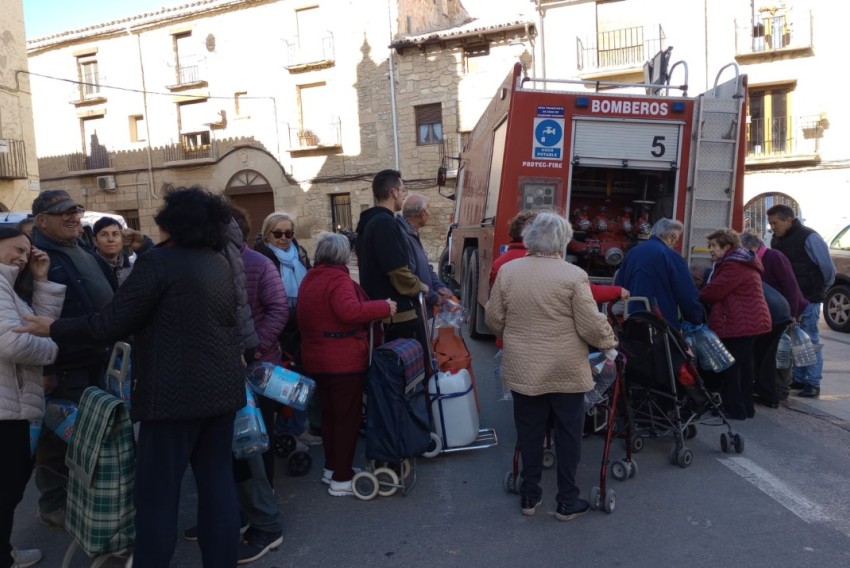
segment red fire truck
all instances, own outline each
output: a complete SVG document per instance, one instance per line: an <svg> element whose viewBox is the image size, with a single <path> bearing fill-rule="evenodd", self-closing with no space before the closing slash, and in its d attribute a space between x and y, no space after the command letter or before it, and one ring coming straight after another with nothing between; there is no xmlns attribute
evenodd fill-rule
<svg viewBox="0 0 850 568"><path fill-rule="evenodd" d="M463 304L469 311L469 330L473 337L488 334L484 319L484 306L489 296L488 278L493 261L508 245L508 222L519 210L553 210L569 217L575 233L568 250L568 259L586 269L591 277L609 282L628 250L648 237L652 223L663 217L679 219L685 227L680 251L692 265L708 261L706 235L716 228L728 226L740 231L743 223L743 182L745 147L746 78L733 63L720 70L712 89L696 97L687 97L687 86L669 86L669 77L683 62L673 65L660 83L649 79L646 84L543 80L524 77L519 63L508 75L468 138L460 156L454 200L455 208L440 266L441 274L459 289ZM734 78L719 84L722 74L734 74Z"/></svg>

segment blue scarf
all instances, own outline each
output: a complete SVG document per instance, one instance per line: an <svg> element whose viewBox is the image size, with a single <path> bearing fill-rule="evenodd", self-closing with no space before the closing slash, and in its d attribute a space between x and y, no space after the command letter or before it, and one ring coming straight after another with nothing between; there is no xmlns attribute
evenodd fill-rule
<svg viewBox="0 0 850 568"><path fill-rule="evenodd" d="M306 269L299 259L299 248L291 243L288 252L269 243L268 246L273 252L280 263L280 272L281 276L290 306L295 306L300 285L306 273Z"/></svg>

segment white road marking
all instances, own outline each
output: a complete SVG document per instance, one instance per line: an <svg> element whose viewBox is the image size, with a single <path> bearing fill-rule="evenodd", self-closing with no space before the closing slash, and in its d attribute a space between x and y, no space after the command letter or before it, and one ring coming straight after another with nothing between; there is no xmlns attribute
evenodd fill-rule
<svg viewBox="0 0 850 568"><path fill-rule="evenodd" d="M748 458L740 457L732 457L728 458L718 458L718 461L749 482L800 518L808 523L831 521L830 517L824 513L820 506L797 493L781 480Z"/></svg>

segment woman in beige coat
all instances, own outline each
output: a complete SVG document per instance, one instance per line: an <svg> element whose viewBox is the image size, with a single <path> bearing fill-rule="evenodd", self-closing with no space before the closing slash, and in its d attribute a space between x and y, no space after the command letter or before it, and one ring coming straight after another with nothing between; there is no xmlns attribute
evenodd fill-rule
<svg viewBox="0 0 850 568"><path fill-rule="evenodd" d="M17 333L13 330L24 324L21 316L35 314L57 318L63 306L65 286L46 281L50 262L45 252L31 247L29 238L18 229L0 227L0 454L4 462L0 469L0 567L17 566L30 566L40 561L41 553L38 549L13 549L10 544L15 508L22 498L32 470L29 421L42 418L44 411L44 395L42 379L42 366L53 363L59 349L52 340L25 333ZM33 278L33 309L16 293L15 284L20 272L28 266Z"/></svg>
<svg viewBox="0 0 850 568"><path fill-rule="evenodd" d="M563 255L572 232L566 218L544 211L523 229L523 242L528 250L527 255L504 265L499 272L486 307L486 323L504 342L504 383L513 392L514 417L522 463L520 494L522 515L533 515L542 501L541 481L544 440L548 417L553 416L558 485L556 519L567 522L588 510L588 502L580 498L575 479L579 459L584 416L583 407L584 393L594 388L588 357L588 344L604 350L609 358L615 358L617 341L611 327L593 299L587 274L581 269L564 261Z"/></svg>

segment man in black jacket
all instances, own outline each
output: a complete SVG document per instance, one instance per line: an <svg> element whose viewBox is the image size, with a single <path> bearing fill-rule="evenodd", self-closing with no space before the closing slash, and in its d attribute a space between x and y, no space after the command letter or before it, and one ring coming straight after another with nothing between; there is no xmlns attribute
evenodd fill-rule
<svg viewBox="0 0 850 568"><path fill-rule="evenodd" d="M61 318L76 317L95 313L111 300L118 283L109 265L92 250L82 245L78 238L81 228L81 219L84 209L63 190L49 190L41 193L33 202L32 211L35 221L32 244L48 254L51 264L47 279L67 286ZM55 364L45 368L45 390L51 397L78 402L85 388L99 385L108 361L110 345L106 343L61 344ZM45 429L38 443L36 458L35 481L40 492L39 505L41 520L51 526L64 527L66 490L68 470L64 462L67 445L60 439Z"/></svg>
<svg viewBox="0 0 850 568"><path fill-rule="evenodd" d="M393 299L398 305L397 313L384 321L385 339L408 338L417 338L424 344L424 329L418 320L416 309L417 296L421 291L427 296L430 287L416 276L410 268L411 264L405 238L395 218L395 213L401 211L406 192L399 171L387 169L380 172L374 178L372 188L375 206L361 213L356 232L355 248L357 253L360 283L371 299Z"/></svg>

